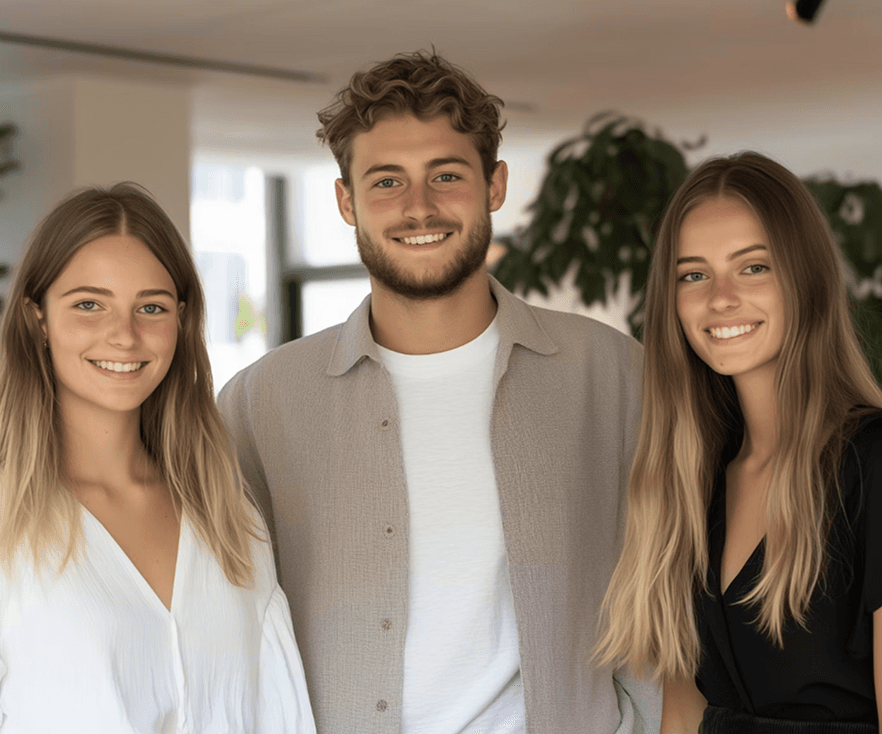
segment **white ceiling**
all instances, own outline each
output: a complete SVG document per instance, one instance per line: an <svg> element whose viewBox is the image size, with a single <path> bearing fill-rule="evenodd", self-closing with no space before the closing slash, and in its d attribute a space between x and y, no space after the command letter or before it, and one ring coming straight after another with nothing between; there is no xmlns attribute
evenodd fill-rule
<svg viewBox="0 0 882 734"><path fill-rule="evenodd" d="M587 118L601 110L616 109L693 139L702 133L750 144L751 136L801 135L808 147L818 130L882 138L882 2L878 0L827 0L814 26L801 26L786 20L781 0L391 0L0 0L0 31L311 72L325 76L327 83L284 82L239 75L187 70L0 43L0 84L67 71L165 79L194 86L195 144L203 149L244 148L270 152L315 150L316 113L356 70L399 52L434 46L444 57L470 70L488 90L508 101L506 141L541 133L550 136L575 132Z"/></svg>

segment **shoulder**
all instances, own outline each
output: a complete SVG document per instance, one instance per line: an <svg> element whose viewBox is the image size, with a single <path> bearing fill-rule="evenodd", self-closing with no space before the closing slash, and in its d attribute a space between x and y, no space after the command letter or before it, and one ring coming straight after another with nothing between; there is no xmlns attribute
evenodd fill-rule
<svg viewBox="0 0 882 734"><path fill-rule="evenodd" d="M643 359L643 346L633 337L595 319L581 315L524 304L557 348L556 359L569 363L577 362L589 369L597 368L616 371L638 377L642 373Z"/></svg>
<svg viewBox="0 0 882 734"><path fill-rule="evenodd" d="M881 473L877 480L882 481L882 410L871 410L860 416L855 422L846 442L843 458L843 465L857 464L864 475L871 468Z"/></svg>
<svg viewBox="0 0 882 734"><path fill-rule="evenodd" d="M290 386L293 374L300 384L305 380L317 379L325 373L344 324L339 324L322 331L284 344L269 351L259 359L233 376L220 392L218 400L221 405L246 401L255 397L256 393L265 390L272 392L274 387L286 385Z"/></svg>

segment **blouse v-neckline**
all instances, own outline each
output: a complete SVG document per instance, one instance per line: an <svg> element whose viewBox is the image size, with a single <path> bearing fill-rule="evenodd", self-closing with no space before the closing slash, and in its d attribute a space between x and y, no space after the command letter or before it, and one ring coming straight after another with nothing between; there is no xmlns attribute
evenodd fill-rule
<svg viewBox="0 0 882 734"><path fill-rule="evenodd" d="M105 526L82 504L82 514L93 526L94 531L101 537L131 578L151 604L157 607L165 615L173 614L179 594L180 569L185 538L185 526L186 518L182 513L181 517L173 577L172 593L169 606L165 605L156 592Z"/></svg>
<svg viewBox="0 0 882 734"><path fill-rule="evenodd" d="M733 589L744 588L747 582L743 577L748 571L756 565L758 555L762 555L764 551L765 539L765 533L760 539L744 562L729 582L725 589L722 588L722 564L727 532L726 490L727 490L725 469L723 469L719 478L719 492L717 500L720 504L717 514L719 518L719 545L713 562L716 578L716 591L719 595L720 602L730 604Z"/></svg>

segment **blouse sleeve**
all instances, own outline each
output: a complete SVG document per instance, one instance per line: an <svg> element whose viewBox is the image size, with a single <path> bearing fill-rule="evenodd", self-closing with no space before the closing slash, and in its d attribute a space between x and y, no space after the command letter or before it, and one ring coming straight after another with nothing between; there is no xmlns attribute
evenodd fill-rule
<svg viewBox="0 0 882 734"><path fill-rule="evenodd" d="M865 611L871 614L882 606L882 419L877 418L868 425L859 448L860 462L861 488L866 510L864 533L866 554L865 559L863 594Z"/></svg>
<svg viewBox="0 0 882 734"><path fill-rule="evenodd" d="M304 669L294 634L288 602L281 588L276 584L265 613L260 653L259 688L256 734L276 734L280 732L290 732L294 734L315 734L316 730L307 690Z"/></svg>

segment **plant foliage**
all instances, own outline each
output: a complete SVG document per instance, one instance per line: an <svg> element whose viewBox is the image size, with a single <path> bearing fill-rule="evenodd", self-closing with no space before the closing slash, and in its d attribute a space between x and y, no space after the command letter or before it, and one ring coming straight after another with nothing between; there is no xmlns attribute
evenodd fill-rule
<svg viewBox="0 0 882 734"><path fill-rule="evenodd" d="M626 272L630 274L630 291L634 304L627 318L633 334L638 337L642 321L643 295L648 274L650 248L669 199L689 172L682 151L659 135L648 135L640 123L606 111L588 121L582 134L559 145L548 157L548 171L536 200L528 207L534 216L527 227L499 240L508 248L498 263L494 274L506 287L527 294L534 289L547 296L549 283L557 284L570 269L575 267L575 282L584 303L605 302Z"/></svg>
<svg viewBox="0 0 882 734"><path fill-rule="evenodd" d="M882 382L882 188L875 182L842 183L832 178L811 177L804 181L826 215L845 259L849 289L852 295L854 320L865 351L878 381Z"/></svg>

